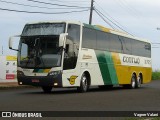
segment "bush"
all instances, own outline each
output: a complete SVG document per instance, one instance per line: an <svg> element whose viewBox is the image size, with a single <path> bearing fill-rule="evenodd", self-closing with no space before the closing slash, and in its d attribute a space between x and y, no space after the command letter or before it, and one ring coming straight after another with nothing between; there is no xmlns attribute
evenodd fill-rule
<svg viewBox="0 0 160 120"><path fill-rule="evenodd" d="M152 80L160 80L160 72L152 72Z"/></svg>

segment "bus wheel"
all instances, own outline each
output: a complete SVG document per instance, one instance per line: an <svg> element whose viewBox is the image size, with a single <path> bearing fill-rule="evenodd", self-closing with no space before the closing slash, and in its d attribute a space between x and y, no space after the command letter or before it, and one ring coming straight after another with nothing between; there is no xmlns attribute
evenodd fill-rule
<svg viewBox="0 0 160 120"><path fill-rule="evenodd" d="M131 80L130 88L132 89L136 88L136 82L137 84L136 80L136 76L133 74Z"/></svg>
<svg viewBox="0 0 160 120"><path fill-rule="evenodd" d="M50 93L52 89L52 86L42 86L42 90L46 93Z"/></svg>
<svg viewBox="0 0 160 120"><path fill-rule="evenodd" d="M141 86L142 80L140 76L139 76L136 84L136 88L140 88Z"/></svg>
<svg viewBox="0 0 160 120"><path fill-rule="evenodd" d="M77 88L78 91L84 93L82 92L86 92L87 91L89 87L88 82L88 80L85 74L83 72L82 78L81 76L81 80L80 87Z"/></svg>

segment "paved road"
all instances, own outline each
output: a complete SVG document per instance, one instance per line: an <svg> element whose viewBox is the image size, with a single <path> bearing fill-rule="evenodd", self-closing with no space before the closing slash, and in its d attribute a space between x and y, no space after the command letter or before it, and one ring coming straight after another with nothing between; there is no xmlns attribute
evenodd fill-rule
<svg viewBox="0 0 160 120"><path fill-rule="evenodd" d="M120 111L136 111L140 110L155 111L160 111L160 80L158 81L153 81L150 83L145 85L140 89L132 89L114 88L111 90L101 90L97 88L92 88L89 92L85 93L77 93L75 89L59 89L53 90L53 92L49 94L44 94L41 90L40 88L25 88L0 90L0 111L62 111L60 110L67 111Z"/></svg>

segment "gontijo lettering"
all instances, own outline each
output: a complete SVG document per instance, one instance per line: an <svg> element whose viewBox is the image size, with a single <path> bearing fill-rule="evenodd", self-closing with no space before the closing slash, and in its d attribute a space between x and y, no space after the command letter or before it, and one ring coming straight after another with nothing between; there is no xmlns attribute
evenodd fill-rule
<svg viewBox="0 0 160 120"><path fill-rule="evenodd" d="M137 57L130 57L124 56L123 58L123 62L136 64L140 64L140 58L139 57L135 58Z"/></svg>

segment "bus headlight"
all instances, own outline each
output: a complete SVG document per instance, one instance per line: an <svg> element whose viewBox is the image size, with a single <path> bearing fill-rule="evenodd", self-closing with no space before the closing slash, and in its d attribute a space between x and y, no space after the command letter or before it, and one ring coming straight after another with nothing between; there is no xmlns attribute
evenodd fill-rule
<svg viewBox="0 0 160 120"><path fill-rule="evenodd" d="M59 72L61 71L53 71L49 73L48 72L48 76L56 76L61 73Z"/></svg>
<svg viewBox="0 0 160 120"><path fill-rule="evenodd" d="M23 72L18 70L17 72L17 76L24 76L24 73Z"/></svg>

